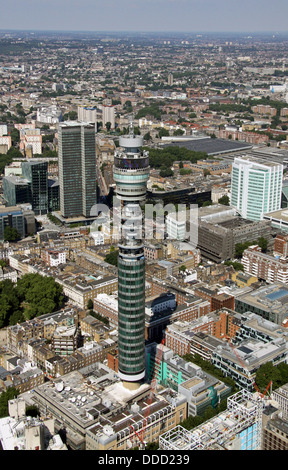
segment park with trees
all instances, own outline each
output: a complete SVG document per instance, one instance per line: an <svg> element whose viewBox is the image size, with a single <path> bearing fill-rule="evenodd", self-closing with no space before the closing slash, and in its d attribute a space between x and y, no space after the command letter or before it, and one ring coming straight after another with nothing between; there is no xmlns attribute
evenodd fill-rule
<svg viewBox="0 0 288 470"><path fill-rule="evenodd" d="M63 287L55 281L53 277L43 276L37 273L24 274L15 284L10 280L5 280L0 283L0 328L12 325L26 321L47 313L56 311L62 307L64 300Z"/></svg>

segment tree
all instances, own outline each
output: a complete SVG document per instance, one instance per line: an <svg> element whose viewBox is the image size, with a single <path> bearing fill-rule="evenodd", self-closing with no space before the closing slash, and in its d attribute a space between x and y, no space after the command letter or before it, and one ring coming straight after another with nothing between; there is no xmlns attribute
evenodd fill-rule
<svg viewBox="0 0 288 470"><path fill-rule="evenodd" d="M8 389L0 394L0 418L7 417L9 413L8 412L8 401L13 399L17 397L19 395L19 391L14 387L9 387Z"/></svg>
<svg viewBox="0 0 288 470"><path fill-rule="evenodd" d="M268 245L268 241L267 239L263 237L259 237L257 241L259 247L260 247L262 252L265 253L267 251Z"/></svg>
<svg viewBox="0 0 288 470"><path fill-rule="evenodd" d="M233 268L237 271L244 271L244 267L242 263L236 261L234 262L228 260L224 262L224 265L229 266L233 266Z"/></svg>
<svg viewBox="0 0 288 470"><path fill-rule="evenodd" d="M172 177L174 174L173 170L170 168L162 168L160 171L159 175L162 177Z"/></svg>
<svg viewBox="0 0 288 470"><path fill-rule="evenodd" d="M16 228L8 226L6 226L4 230L4 240L8 242L16 242L22 238Z"/></svg>
<svg viewBox="0 0 288 470"><path fill-rule="evenodd" d="M87 309L89 310L93 310L93 300L91 299L89 299L87 305Z"/></svg>
<svg viewBox="0 0 288 470"><path fill-rule="evenodd" d="M108 263L117 267L118 265L118 256L119 250L116 250L111 252L106 255L104 260Z"/></svg>
<svg viewBox="0 0 288 470"><path fill-rule="evenodd" d="M147 141L151 141L152 139L151 140L151 135L149 131L144 135L143 139Z"/></svg>
<svg viewBox="0 0 288 470"><path fill-rule="evenodd" d="M0 283L0 328L1 328L10 324L10 319L12 315L20 309L20 301L18 296L17 287L11 280L5 280Z"/></svg>
<svg viewBox="0 0 288 470"><path fill-rule="evenodd" d="M264 364L257 370L255 382L256 382L257 386L263 394L269 384L269 383L272 379L273 387L275 389L282 385L281 373L278 368L272 363L274 362L268 362Z"/></svg>
<svg viewBox="0 0 288 470"><path fill-rule="evenodd" d="M184 130L180 129L176 129L173 133L174 136L182 136L184 134Z"/></svg>
<svg viewBox="0 0 288 470"><path fill-rule="evenodd" d="M162 128L160 129L158 135L159 133L159 138L161 138L165 136L169 136L170 135L168 130L164 128Z"/></svg>
<svg viewBox="0 0 288 470"><path fill-rule="evenodd" d="M220 204L229 206L230 202L230 200L228 196L227 195L223 195L222 197L218 199L218 203Z"/></svg>
<svg viewBox="0 0 288 470"><path fill-rule="evenodd" d="M27 320L41 315L55 311L61 307L64 298L62 286L56 282L54 278L49 276L42 276L37 273L30 273L23 276L17 283L17 290L19 298L21 302L23 314Z"/></svg>
<svg viewBox="0 0 288 470"><path fill-rule="evenodd" d="M108 121L108 123L107 121L105 125L107 130L109 132L111 128L111 122Z"/></svg>
<svg viewBox="0 0 288 470"><path fill-rule="evenodd" d="M210 200L206 201L204 201L202 205L202 207L206 207L212 205L212 201Z"/></svg>
<svg viewBox="0 0 288 470"><path fill-rule="evenodd" d="M250 245L257 244L257 242L251 241L246 241L248 242L241 243L237 243L235 246L235 257L237 258L241 258L243 254L243 251L249 247Z"/></svg>

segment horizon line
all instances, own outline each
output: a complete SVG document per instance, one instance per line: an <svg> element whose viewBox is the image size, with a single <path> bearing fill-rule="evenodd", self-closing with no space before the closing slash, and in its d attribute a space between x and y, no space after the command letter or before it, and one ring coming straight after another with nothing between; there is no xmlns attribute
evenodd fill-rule
<svg viewBox="0 0 288 470"><path fill-rule="evenodd" d="M144 33L157 34L169 33L184 34L277 34L288 34L288 30L269 30L245 31L239 30L235 31L225 30L220 31L202 30L186 31L176 30L107 30L96 30L56 29L40 29L6 28L0 28L0 32L43 32L82 33L114 33L135 33L140 34Z"/></svg>

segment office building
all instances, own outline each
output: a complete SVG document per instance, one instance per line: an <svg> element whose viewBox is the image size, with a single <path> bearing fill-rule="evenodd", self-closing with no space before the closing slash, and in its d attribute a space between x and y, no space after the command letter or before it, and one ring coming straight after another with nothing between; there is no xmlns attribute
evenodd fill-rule
<svg viewBox="0 0 288 470"><path fill-rule="evenodd" d="M272 396L273 400L276 401L281 411L282 415L285 420L288 420L288 384L286 384L273 391Z"/></svg>
<svg viewBox="0 0 288 470"><path fill-rule="evenodd" d="M198 243L197 248L199 248L203 257L216 262L221 262L235 257L235 248L237 243L243 243L247 241L252 242L263 236L268 239L271 235L271 224L266 220L256 222L237 216L222 216L217 221L213 220L199 220L198 229Z"/></svg>
<svg viewBox="0 0 288 470"><path fill-rule="evenodd" d="M142 213L139 203L145 200L146 192L146 185L149 178L149 161L148 152L141 150L144 139L140 136L134 136L133 126L131 123L129 135L119 137L119 149L115 154L113 173L116 186L116 193L122 204L122 213L121 222L122 236L119 243L118 272L118 321L119 343L119 376L126 387L137 388L145 376L145 270L144 243L142 239Z"/></svg>
<svg viewBox="0 0 288 470"><path fill-rule="evenodd" d="M21 238L25 237L25 220L23 212L20 207L12 206L13 207L0 208L0 241L4 241L5 237L5 228L10 227L16 229L19 234Z"/></svg>
<svg viewBox="0 0 288 470"><path fill-rule="evenodd" d="M274 401L268 406L263 411L262 427L262 431L261 450L288 450L288 424L287 420L282 415L281 410L276 407Z"/></svg>
<svg viewBox="0 0 288 470"><path fill-rule="evenodd" d="M288 319L288 308L287 304L288 294L288 290L286 286L280 283L272 283L274 284L264 286L249 292L244 292L235 298L235 311L236 311L242 314L249 311L261 316L265 319L280 325Z"/></svg>
<svg viewBox="0 0 288 470"><path fill-rule="evenodd" d="M22 174L25 179L29 181L31 194L31 202L33 211L37 215L46 214L48 211L48 162L32 161L24 162L21 164L22 169Z"/></svg>
<svg viewBox="0 0 288 470"><path fill-rule="evenodd" d="M166 228L169 240L170 239L179 240L183 241L187 236L186 229L186 213L184 212L179 212L178 214L176 213L171 213L167 215L166 220Z"/></svg>
<svg viewBox="0 0 288 470"><path fill-rule="evenodd" d="M96 154L95 131L95 126L84 122L69 121L59 124L58 138L59 144L58 150L59 158L59 174L60 196L60 210L62 217L67 218L82 216L89 218L91 209L96 203L97 199L96 192Z"/></svg>
<svg viewBox="0 0 288 470"><path fill-rule="evenodd" d="M29 181L21 176L10 175L8 176L4 176L2 183L3 185L3 195L6 202L7 206L13 206L24 203L31 203L31 189Z"/></svg>
<svg viewBox="0 0 288 470"><path fill-rule="evenodd" d="M235 207L238 212L246 219L255 221L262 220L265 213L275 211L281 208L282 185L283 165L279 164L258 158L245 156L245 157L235 157L232 167L231 192L231 206Z"/></svg>
<svg viewBox="0 0 288 470"><path fill-rule="evenodd" d="M59 186L59 182L58 180L50 179L49 177L48 182L48 211L50 212L55 211L59 211L60 207L60 201Z"/></svg>
<svg viewBox="0 0 288 470"><path fill-rule="evenodd" d="M207 407L211 406L214 408L224 399L231 394L231 387L208 373L195 364L185 360L176 354L168 347L164 346L162 355L162 359L157 376L157 382L163 386L168 387L186 397L187 401L187 416L203 415ZM153 343L146 348L147 358L147 375L153 371L155 359L157 352L161 346L157 343Z"/></svg>

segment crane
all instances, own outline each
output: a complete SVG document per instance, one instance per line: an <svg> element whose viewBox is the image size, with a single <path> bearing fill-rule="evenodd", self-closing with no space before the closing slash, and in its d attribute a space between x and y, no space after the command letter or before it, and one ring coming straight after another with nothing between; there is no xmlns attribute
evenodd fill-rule
<svg viewBox="0 0 288 470"><path fill-rule="evenodd" d="M131 430L138 438L141 442L145 449L145 442L144 440L147 423L150 413L151 406L154 394L154 392L157 382L157 375L158 375L162 359L164 344L165 346L165 336L164 336L158 349L155 360L155 364L153 372L153 376L151 382L151 387L149 392L148 399L147 403L148 405L145 410L142 429L138 433L134 428L132 424L129 424Z"/></svg>

